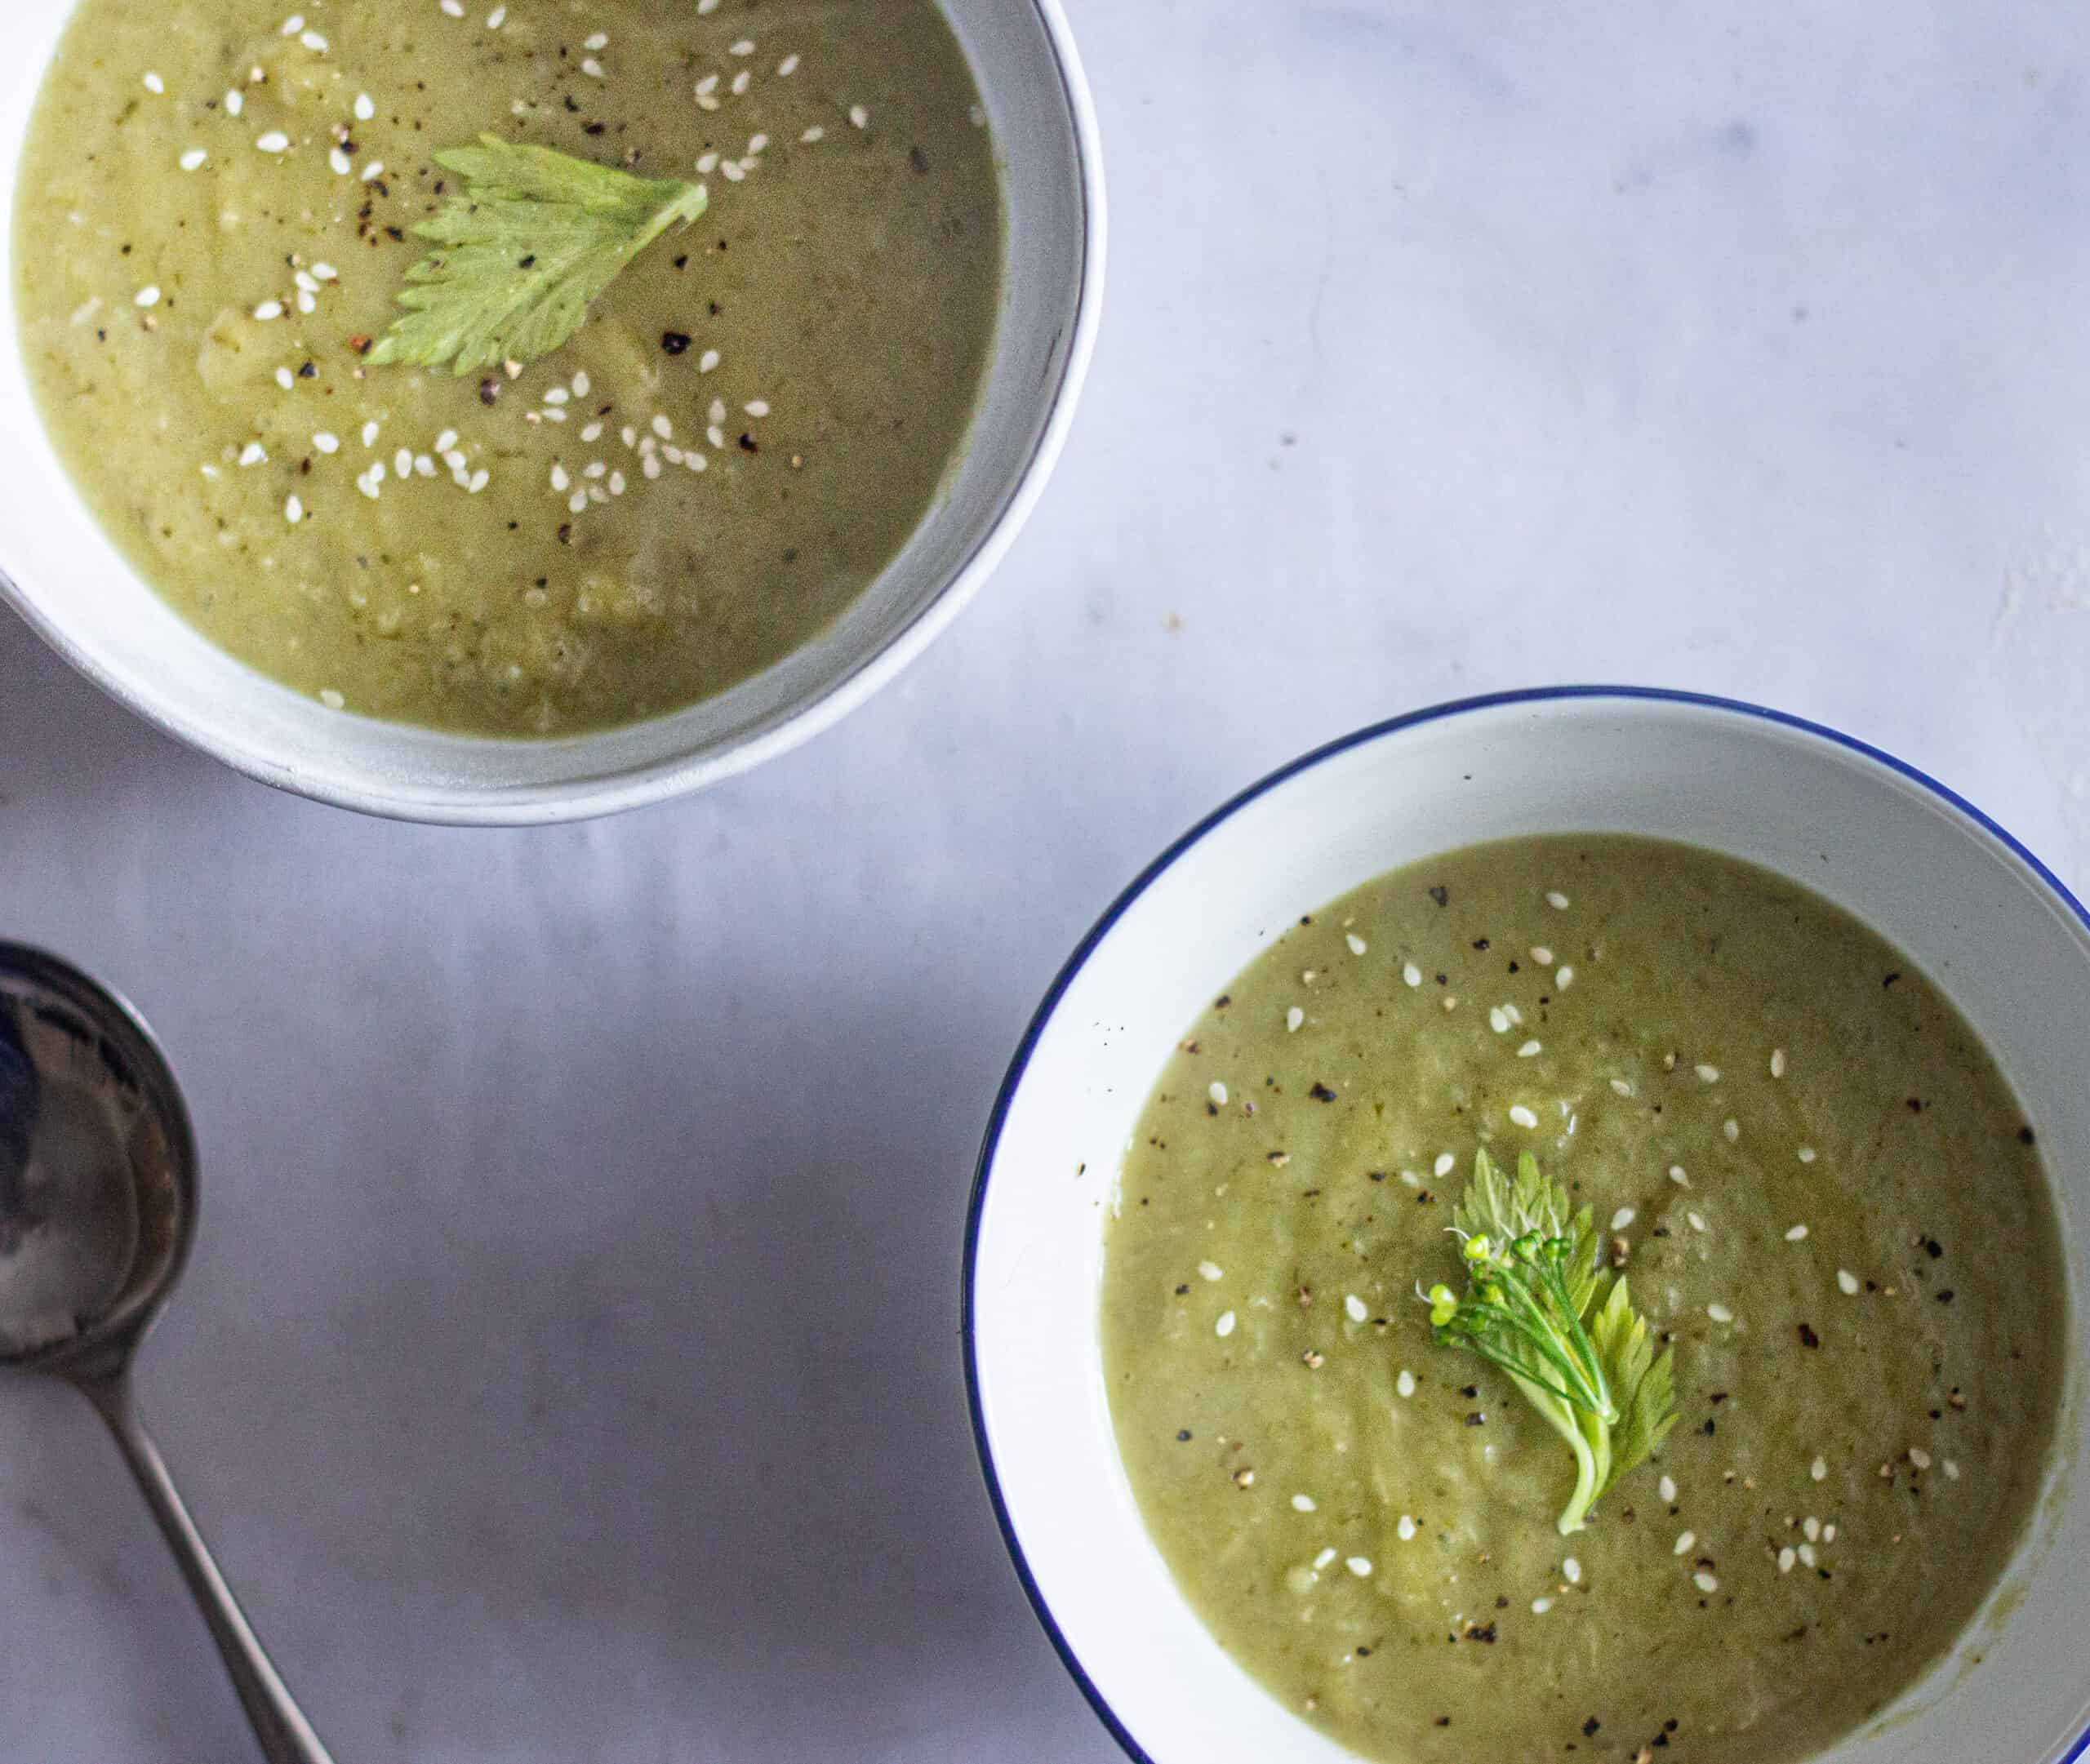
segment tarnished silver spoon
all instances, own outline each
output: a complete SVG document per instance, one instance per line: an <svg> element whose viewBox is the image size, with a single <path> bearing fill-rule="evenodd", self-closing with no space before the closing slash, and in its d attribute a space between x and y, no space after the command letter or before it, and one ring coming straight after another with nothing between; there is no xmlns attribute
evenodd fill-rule
<svg viewBox="0 0 2090 1764"><path fill-rule="evenodd" d="M185 1263L196 1220L197 1157L188 1113L171 1071L140 1019L122 1002L68 965L33 949L0 942L0 1366L55 1375L82 1391L110 1427L207 1622L269 1764L331 1764L327 1751L293 1701L215 1564L136 1411L129 1374L133 1353L171 1292Z"/></svg>

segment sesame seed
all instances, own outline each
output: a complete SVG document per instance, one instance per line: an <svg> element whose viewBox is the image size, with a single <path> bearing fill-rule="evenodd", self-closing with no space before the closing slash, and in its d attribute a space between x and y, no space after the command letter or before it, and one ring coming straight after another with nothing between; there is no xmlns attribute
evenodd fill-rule
<svg viewBox="0 0 2090 1764"><path fill-rule="evenodd" d="M795 52L785 56L779 63L776 70L778 77L788 78L796 71L800 64L800 56Z"/></svg>
<svg viewBox="0 0 2090 1764"><path fill-rule="evenodd" d="M353 162L345 151L338 146L330 149L328 158L331 169L338 176L347 176L353 172Z"/></svg>
<svg viewBox="0 0 2090 1764"><path fill-rule="evenodd" d="M1529 952L1531 958L1535 964L1541 966L1550 966L1553 963L1554 953L1548 947L1541 945L1531 946Z"/></svg>
<svg viewBox="0 0 2090 1764"><path fill-rule="evenodd" d="M491 31L496 31L501 29L505 21L508 9L505 5L496 7L488 15L485 27Z"/></svg>
<svg viewBox="0 0 2090 1764"><path fill-rule="evenodd" d="M1816 1161L1817 1153L1812 1147L1801 1147L1797 1153L1798 1160L1803 1164L1810 1164Z"/></svg>
<svg viewBox="0 0 2090 1764"><path fill-rule="evenodd" d="M1910 1461L1919 1471L1930 1469L1932 1461L1930 1455L1921 1448L1912 1446L1906 1452Z"/></svg>
<svg viewBox="0 0 2090 1764"><path fill-rule="evenodd" d="M549 478L550 487L557 493L564 494L570 487L571 482L569 475L563 464L554 462L550 470Z"/></svg>
<svg viewBox="0 0 2090 1764"><path fill-rule="evenodd" d="M554 385L547 389L543 394L543 399L545 403L554 406L565 405L568 401L571 395L566 386Z"/></svg>
<svg viewBox="0 0 2090 1764"><path fill-rule="evenodd" d="M710 95L717 87L720 76L714 73L705 76L697 82L694 88L695 96L701 97Z"/></svg>
<svg viewBox="0 0 2090 1764"><path fill-rule="evenodd" d="M674 433L673 425L667 415L656 414L651 420L651 427L654 433L663 440L671 438Z"/></svg>
<svg viewBox="0 0 2090 1764"><path fill-rule="evenodd" d="M165 90L164 82L158 72L148 72L143 76L143 83L148 91L156 95L163 94Z"/></svg>
<svg viewBox="0 0 2090 1764"><path fill-rule="evenodd" d="M1532 1611L1536 1615L1544 1615L1552 1608L1553 1600L1549 1597L1541 1596L1532 1600L1531 1606Z"/></svg>
<svg viewBox="0 0 2090 1764"><path fill-rule="evenodd" d="M273 130L265 132L256 139L255 145L259 150L273 154L280 154L287 151L290 145L289 137L283 131Z"/></svg>
<svg viewBox="0 0 2090 1764"><path fill-rule="evenodd" d="M1723 1134L1730 1143L1737 1142L1741 1133L1738 1122L1734 1117L1730 1117L1723 1122Z"/></svg>
<svg viewBox="0 0 2090 1764"><path fill-rule="evenodd" d="M1855 1295L1861 1291L1861 1283L1856 1276L1846 1269L1839 1269L1837 1273L1837 1282L1841 1291L1847 1295Z"/></svg>
<svg viewBox="0 0 2090 1764"><path fill-rule="evenodd" d="M1957 1481L1960 1476L1960 1469L1955 1460L1947 1458L1941 1460L1941 1468L1948 1479Z"/></svg>
<svg viewBox="0 0 2090 1764"><path fill-rule="evenodd" d="M385 168L383 161L371 161L366 165L361 175L361 180L367 183L376 181L383 174Z"/></svg>
<svg viewBox="0 0 2090 1764"><path fill-rule="evenodd" d="M467 464L467 456L461 450L452 448L442 453L441 457L442 464L450 469L454 474L463 473Z"/></svg>
<svg viewBox="0 0 2090 1764"><path fill-rule="evenodd" d="M1216 1282L1222 1277L1223 1270L1216 1264L1207 1260L1200 1261L1197 1267L1197 1271L1203 1278L1208 1282Z"/></svg>
<svg viewBox="0 0 2090 1764"><path fill-rule="evenodd" d="M1517 1050L1518 1057L1523 1058L1535 1057L1542 1051L1542 1043L1538 1040L1535 1038L1525 1041Z"/></svg>
<svg viewBox="0 0 2090 1764"><path fill-rule="evenodd" d="M203 165L207 158L207 150L200 148L190 149L181 154L178 162L180 169L185 171L193 171Z"/></svg>
<svg viewBox="0 0 2090 1764"><path fill-rule="evenodd" d="M1405 984L1412 989L1419 988L1422 982L1422 975L1418 966L1412 961L1404 964L1403 970L1403 979Z"/></svg>
<svg viewBox="0 0 2090 1764"><path fill-rule="evenodd" d="M708 373L714 369L720 364L721 358L719 351L714 348L705 350L699 359L699 370L700 373Z"/></svg>
<svg viewBox="0 0 2090 1764"><path fill-rule="evenodd" d="M1718 1580L1710 1572L1701 1571L1693 1575L1693 1584L1702 1592L1709 1594L1718 1590Z"/></svg>
<svg viewBox="0 0 2090 1764"><path fill-rule="evenodd" d="M1769 1065L1770 1074L1774 1078L1782 1078L1786 1068L1786 1051L1781 1047L1774 1048L1770 1056Z"/></svg>
<svg viewBox="0 0 2090 1764"><path fill-rule="evenodd" d="M238 117L243 109L244 95L236 88L227 91L223 100L225 109L229 116Z"/></svg>
<svg viewBox="0 0 2090 1764"><path fill-rule="evenodd" d="M584 74L594 78L602 79L607 78L605 71L600 62L593 56L586 56L580 61L580 69Z"/></svg>
<svg viewBox="0 0 2090 1764"><path fill-rule="evenodd" d="M1506 1033L1510 1025L1508 1017L1501 1006L1491 1007L1488 1019L1491 1029L1497 1034Z"/></svg>
<svg viewBox="0 0 2090 1764"><path fill-rule="evenodd" d="M150 308L158 304L162 296L161 291L157 285L149 285L139 290L134 296L134 304L141 309Z"/></svg>
<svg viewBox="0 0 2090 1764"><path fill-rule="evenodd" d="M1826 1523L1822 1529L1822 1542L1832 1544L1835 1541L1837 1528L1834 1523Z"/></svg>
<svg viewBox="0 0 2090 1764"><path fill-rule="evenodd" d="M1674 1504L1677 1495L1677 1485L1670 1476L1664 1474L1658 1482L1657 1491L1660 1498L1665 1505Z"/></svg>
<svg viewBox="0 0 2090 1764"><path fill-rule="evenodd" d="M1716 1323L1725 1324L1732 1322L1733 1319L1732 1311L1723 1304L1716 1302L1708 1304L1705 1308L1709 1318Z"/></svg>
<svg viewBox="0 0 2090 1764"><path fill-rule="evenodd" d="M345 698L339 691L331 688L322 690L318 695L320 700L328 709L340 710L345 707Z"/></svg>
<svg viewBox="0 0 2090 1764"><path fill-rule="evenodd" d="M439 9L447 16L455 19L461 19L465 16L464 8L460 0L439 0Z"/></svg>
<svg viewBox="0 0 2090 1764"><path fill-rule="evenodd" d="M255 319L265 322L278 319L282 316L284 309L280 302L274 300L269 300L260 304L253 309L252 316Z"/></svg>
<svg viewBox="0 0 2090 1764"><path fill-rule="evenodd" d="M807 127L799 136L800 142L807 144L816 143L825 138L825 131L822 126L816 124Z"/></svg>
<svg viewBox="0 0 2090 1764"><path fill-rule="evenodd" d="M490 472L482 467L474 472L465 487L469 493L475 495L482 491L490 482Z"/></svg>
<svg viewBox="0 0 2090 1764"><path fill-rule="evenodd" d="M1358 1556L1354 1556L1345 1558L1345 1566L1352 1575L1360 1578L1368 1577L1372 1572L1373 1566L1369 1558Z"/></svg>
<svg viewBox="0 0 2090 1764"><path fill-rule="evenodd" d="M742 38L736 41L729 47L728 53L737 57L745 57L754 54L757 47L756 42L752 39Z"/></svg>
<svg viewBox="0 0 2090 1764"><path fill-rule="evenodd" d="M1687 1172L1681 1165L1672 1165L1667 1171L1668 1177L1674 1184L1682 1187L1689 1187L1689 1182Z"/></svg>
<svg viewBox="0 0 2090 1764"><path fill-rule="evenodd" d="M1229 1101L1229 1091L1225 1084L1221 1081L1215 1080L1209 1084L1207 1092L1210 1100L1216 1105L1224 1106Z"/></svg>
<svg viewBox="0 0 2090 1764"><path fill-rule="evenodd" d="M1367 953L1367 945L1365 940L1354 933L1348 933L1345 939L1347 946L1353 955L1362 956ZM749 413L754 415L767 415L767 407L758 412L751 403L746 407Z"/></svg>
<svg viewBox="0 0 2090 1764"><path fill-rule="evenodd" d="M1314 1558L1313 1567L1317 1572L1325 1569L1336 1559L1339 1552L1332 1547L1325 1547Z"/></svg>
<svg viewBox="0 0 2090 1764"><path fill-rule="evenodd" d="M1634 1222L1637 1215L1635 1209L1629 1205L1618 1208L1612 1217L1610 1229L1614 1233L1622 1231Z"/></svg>
<svg viewBox="0 0 2090 1764"><path fill-rule="evenodd" d="M730 84L730 91L736 96L744 95L749 89L751 84L752 75L749 70L743 69L735 74Z"/></svg>
<svg viewBox="0 0 2090 1764"><path fill-rule="evenodd" d="M354 101L353 112L355 118L361 121L369 121L374 118L376 112L375 102L367 92L359 95Z"/></svg>
<svg viewBox="0 0 2090 1764"><path fill-rule="evenodd" d="M1817 1455L1812 1462L1809 1473L1812 1479L1817 1483L1825 1481L1828 1473L1828 1468L1823 1457Z"/></svg>
<svg viewBox="0 0 2090 1764"><path fill-rule="evenodd" d="M1575 970L1571 965L1563 964L1558 970L1555 975L1556 989L1564 990L1572 985L1575 976Z"/></svg>
<svg viewBox="0 0 2090 1764"><path fill-rule="evenodd" d="M739 162L728 162L724 163L721 168L727 181L733 183L742 181L745 176L745 169Z"/></svg>
<svg viewBox="0 0 2090 1764"><path fill-rule="evenodd" d="M847 115L852 125L860 130L867 128L869 119L869 114L866 108L860 104L850 107Z"/></svg>
<svg viewBox="0 0 2090 1764"><path fill-rule="evenodd" d="M1790 1545L1781 1547L1777 1554L1777 1565L1781 1573L1790 1573L1796 1561L1796 1552Z"/></svg>
<svg viewBox="0 0 2090 1764"><path fill-rule="evenodd" d="M1233 1333L1236 1321L1235 1313L1230 1309L1221 1314L1215 1325L1216 1335L1224 1338Z"/></svg>
<svg viewBox="0 0 2090 1764"><path fill-rule="evenodd" d="M1411 1515L1402 1514L1397 1522L1396 1533L1401 1541L1410 1541L1416 1534L1417 1527Z"/></svg>
<svg viewBox="0 0 2090 1764"><path fill-rule="evenodd" d="M1352 1294L1345 1295L1345 1313L1351 1321L1361 1323L1367 1320L1368 1314L1367 1308L1358 1295Z"/></svg>
<svg viewBox="0 0 2090 1764"><path fill-rule="evenodd" d="M1818 1540L1821 1535L1821 1525L1818 1517L1809 1514L1803 1522L1802 1529L1809 1542Z"/></svg>
<svg viewBox="0 0 2090 1764"><path fill-rule="evenodd" d="M579 370L573 375L571 384L573 397L584 398L587 396L592 387L592 380L585 370Z"/></svg>
<svg viewBox="0 0 2090 1764"><path fill-rule="evenodd" d="M1311 1496L1303 1493L1296 1493L1291 1497L1291 1505L1295 1510L1303 1513L1309 1513L1317 1510L1317 1504Z"/></svg>
<svg viewBox="0 0 2090 1764"><path fill-rule="evenodd" d="M1566 910L1571 904L1568 897L1559 891L1548 891L1545 897L1549 905L1557 910Z"/></svg>
<svg viewBox="0 0 2090 1764"><path fill-rule="evenodd" d="M1295 1006L1287 1009L1285 1020L1287 1033L1296 1033L1304 1024L1305 1014L1301 1007Z"/></svg>
<svg viewBox="0 0 2090 1764"><path fill-rule="evenodd" d="M700 472L707 469L708 462L706 456L700 451L691 451L686 455L684 463L687 469L692 472Z"/></svg>
<svg viewBox="0 0 2090 1764"><path fill-rule="evenodd" d="M250 441L242 449L238 457L238 464L246 467L265 462L268 456L265 448L258 441Z"/></svg>
<svg viewBox="0 0 2090 1764"><path fill-rule="evenodd" d="M706 438L711 446L715 448L723 449L726 444L724 432L719 424L714 423L707 429Z"/></svg>
<svg viewBox="0 0 2090 1764"><path fill-rule="evenodd" d="M327 39L318 31L308 30L301 33L300 40L303 46L314 53L324 54L327 50L329 46Z"/></svg>
<svg viewBox="0 0 2090 1764"><path fill-rule="evenodd" d="M1707 1229L1705 1220L1696 1211L1688 1211L1686 1215L1688 1222L1693 1229L1701 1233Z"/></svg>
<svg viewBox="0 0 2090 1764"><path fill-rule="evenodd" d="M340 445L339 438L331 432L322 431L314 433L312 438L314 449L323 455L331 455L338 451Z"/></svg>
<svg viewBox="0 0 2090 1764"><path fill-rule="evenodd" d="M395 474L402 478L411 477L414 464L413 454L410 449L401 447L396 451L393 463Z"/></svg>
<svg viewBox="0 0 2090 1764"><path fill-rule="evenodd" d="M588 505L588 496L585 489L576 489L568 500L569 512L576 514L583 513ZM1221 1325L1217 1332L1222 1335L1230 1332L1234 1313L1229 1313L1220 1320Z"/></svg>
<svg viewBox="0 0 2090 1764"><path fill-rule="evenodd" d="M1569 1584L1581 1584L1582 1575L1581 1566L1576 1557L1570 1557L1564 1559L1562 1564L1562 1574Z"/></svg>
<svg viewBox="0 0 2090 1764"><path fill-rule="evenodd" d="M1673 1554L1681 1556L1688 1553L1696 1544L1696 1539L1695 1531L1686 1530L1679 1534L1673 1546Z"/></svg>
<svg viewBox="0 0 2090 1764"><path fill-rule="evenodd" d="M1433 1173L1440 1178L1450 1173L1455 1166L1456 1160L1452 1153L1447 1151L1439 1153L1433 1164Z"/></svg>
<svg viewBox="0 0 2090 1764"><path fill-rule="evenodd" d="M296 494L292 494L287 499L284 507L285 519L290 523L294 525L302 522L305 512L300 500Z"/></svg>
<svg viewBox="0 0 2090 1764"><path fill-rule="evenodd" d="M658 479L663 470L659 456L649 454L642 461L642 474L649 480Z"/></svg>
<svg viewBox="0 0 2090 1764"><path fill-rule="evenodd" d="M286 38L295 36L305 28L305 19L302 14L293 14L284 20L280 28L280 34Z"/></svg>
<svg viewBox="0 0 2090 1764"><path fill-rule="evenodd" d="M274 370L273 377L280 388L286 392L293 390L295 386L295 377L289 367L280 366Z"/></svg>
<svg viewBox="0 0 2090 1764"><path fill-rule="evenodd" d="M1536 1128L1537 1125L1536 1117L1528 1107L1520 1104L1514 1106L1509 1110L1509 1117L1512 1122L1527 1130Z"/></svg>
<svg viewBox="0 0 2090 1764"><path fill-rule="evenodd" d="M590 51L598 51L607 48L609 45L610 38L607 33L598 31L589 36L584 42L584 47Z"/></svg>
<svg viewBox="0 0 2090 1764"><path fill-rule="evenodd" d="M1397 1375L1396 1383L1397 1393L1403 1398L1408 1398L1413 1396L1416 1385L1415 1377L1410 1370L1403 1367Z"/></svg>

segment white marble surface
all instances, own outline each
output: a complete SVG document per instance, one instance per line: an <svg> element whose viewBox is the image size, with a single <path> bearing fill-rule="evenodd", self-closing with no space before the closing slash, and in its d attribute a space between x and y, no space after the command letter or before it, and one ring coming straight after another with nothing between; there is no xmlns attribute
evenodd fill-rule
<svg viewBox="0 0 2090 1764"><path fill-rule="evenodd" d="M900 686L810 749L706 798L605 824L511 837L380 826L273 796L151 735L0 622L0 933L48 943L129 989L156 1023L192 1093L207 1160L206 1232L185 1291L142 1364L148 1404L226 1566L342 1761L1061 1761L1114 1756L1030 1620L990 1524L963 1414L954 1298L963 1203L989 1095L1034 1002L1078 932L1149 855L1221 796L1312 743L1386 713L1488 686L1595 678L1674 683L1763 699L1875 739L1972 794L2080 886L2090 882L2090 26L2061 4L1670 7L1073 0L1110 149L1115 225L1109 311L1083 417L1042 513L996 584ZM0 1757L50 1764L220 1763L246 1756L238 1716L169 1564L87 1409L61 1390L0 1384Z"/></svg>

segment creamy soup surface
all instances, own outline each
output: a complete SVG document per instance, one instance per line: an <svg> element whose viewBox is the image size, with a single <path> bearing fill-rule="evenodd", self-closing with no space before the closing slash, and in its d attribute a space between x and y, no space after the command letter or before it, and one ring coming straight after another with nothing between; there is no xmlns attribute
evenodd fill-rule
<svg viewBox="0 0 2090 1764"><path fill-rule="evenodd" d="M1891 1701L1960 1633L1998 1580L2035 1502L2054 1435L2069 1319L2058 1226L2034 1135L2000 1073L1937 985L1856 920L1771 873L1685 847L1605 835L1474 847L1381 878L1296 922L1188 1029L1143 1114L1108 1233L1101 1324L1109 1389L1122 1452L1148 1526L1185 1593L1221 1642L1274 1696L1366 1757L1399 1764L1592 1758L1783 1764L1808 1757ZM1458 1243L1446 1229L1480 1147L1506 1165L1525 1149L1595 1214L1607 1261L1622 1261L1636 1306L1674 1353L1679 1421L1664 1446L1600 1500L1587 1530L1557 1532L1574 1460L1522 1396L1478 1357L1436 1345L1415 1286L1461 1280Z"/></svg>
<svg viewBox="0 0 2090 1764"><path fill-rule="evenodd" d="M995 321L1003 226L992 143L963 56L932 0L83 0L44 84L18 187L15 220L23 341L45 420L77 485L144 578L216 642L279 680L344 709L472 732L550 735L626 722L711 696L797 648L833 622L903 544L929 507L968 427ZM611 285L575 340L514 377L367 364L411 268L434 248L410 231L441 204L452 180L431 158L488 132L709 190L709 212L656 241Z"/></svg>

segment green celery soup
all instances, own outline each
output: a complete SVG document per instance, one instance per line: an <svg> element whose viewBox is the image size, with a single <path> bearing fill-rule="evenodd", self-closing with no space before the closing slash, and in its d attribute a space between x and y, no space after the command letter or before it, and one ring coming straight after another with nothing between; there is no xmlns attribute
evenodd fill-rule
<svg viewBox="0 0 2090 1764"><path fill-rule="evenodd" d="M1145 1522L1184 1593L1218 1639L1274 1696L1361 1756L1394 1764L1608 1758L1777 1764L1808 1758L1881 1709L1952 1644L1996 1583L2029 1520L2055 1434L2069 1318L2057 1222L2035 1141L2003 1076L1944 995L1902 956L1841 911L1778 877L1693 848L1608 835L1487 845L1390 874L1297 921L1190 1027L1143 1113L1108 1230L1101 1329L1118 1444ZM1594 1221L1656 1341L1673 1349L1678 1421L1663 1446L1602 1497L1583 1531L1555 1529L1576 1472L1569 1449L1504 1375L1474 1354L1436 1345L1417 1286L1462 1280L1460 1241L1446 1231L1480 1148L1505 1166L1528 1150Z"/></svg>
<svg viewBox="0 0 2090 1764"><path fill-rule="evenodd" d="M473 733L551 736L674 711L730 686L819 634L893 558L928 509L967 431L993 335L1003 266L1002 204L990 136L962 51L931 0L83 0L44 82L20 179L14 219L22 341L46 424L77 486L143 578L217 644L291 686L352 712ZM709 211L657 239L610 287L572 341L514 375L367 363L411 268L435 248L412 234L455 181L431 157L489 133L709 190Z"/></svg>

